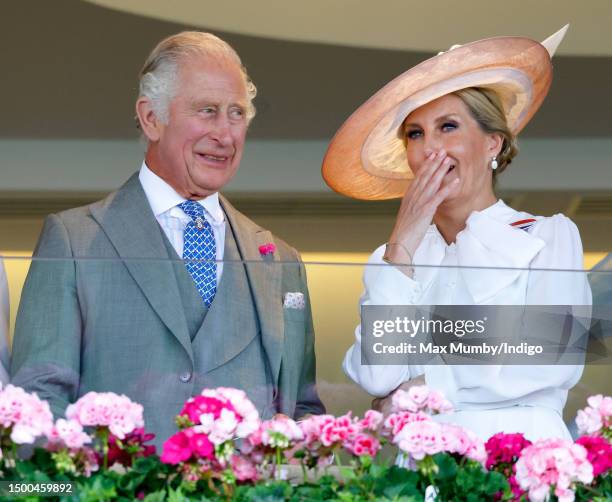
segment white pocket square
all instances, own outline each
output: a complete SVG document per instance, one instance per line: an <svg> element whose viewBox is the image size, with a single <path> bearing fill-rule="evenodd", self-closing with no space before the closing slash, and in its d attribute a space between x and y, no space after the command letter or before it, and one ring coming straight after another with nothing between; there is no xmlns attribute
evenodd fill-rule
<svg viewBox="0 0 612 502"><path fill-rule="evenodd" d="M304 294L300 292L288 292L284 294L283 303L284 308L301 310L305 308L305 303Z"/></svg>

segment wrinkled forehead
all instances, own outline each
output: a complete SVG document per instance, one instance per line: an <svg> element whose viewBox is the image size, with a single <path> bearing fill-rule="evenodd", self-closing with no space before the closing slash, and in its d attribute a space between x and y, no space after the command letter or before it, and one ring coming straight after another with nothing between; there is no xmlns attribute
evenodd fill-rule
<svg viewBox="0 0 612 502"><path fill-rule="evenodd" d="M247 84L241 66L235 61L227 57L215 58L208 56L197 57L193 56L182 60L177 67L177 77L175 95L182 95L191 99L196 99L204 94L209 94L232 99L236 101L248 102Z"/></svg>

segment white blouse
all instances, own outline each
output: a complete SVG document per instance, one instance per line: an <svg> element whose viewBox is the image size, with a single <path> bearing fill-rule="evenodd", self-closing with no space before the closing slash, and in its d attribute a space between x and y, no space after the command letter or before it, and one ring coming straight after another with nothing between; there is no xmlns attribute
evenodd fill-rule
<svg viewBox="0 0 612 502"><path fill-rule="evenodd" d="M515 211L501 200L484 210L471 213L464 229L457 235L456 243L447 244L435 225L430 226L414 257L415 270L413 280L382 260L385 246L381 246L372 254L368 263L380 266L366 266L364 277L365 290L359 302L364 305L591 305L592 297L585 272L561 272L560 270L583 270L582 246L577 228L568 218L559 214L548 218L536 217L536 221L527 231L510 225L514 222L535 217L527 213ZM423 374L428 385L442 392L455 406L456 413L439 418L464 425L485 438L497 432L522 432L531 438L556 436L569 437L561 417L569 389L579 381L584 367L575 365L540 366L494 365L449 366L441 365L397 365L381 366L361 364L361 329L359 325L355 332L355 342L346 353L343 364L345 374L373 396L386 396L405 381ZM461 268L457 267L489 267L485 268ZM534 269L558 269L550 271Z"/></svg>

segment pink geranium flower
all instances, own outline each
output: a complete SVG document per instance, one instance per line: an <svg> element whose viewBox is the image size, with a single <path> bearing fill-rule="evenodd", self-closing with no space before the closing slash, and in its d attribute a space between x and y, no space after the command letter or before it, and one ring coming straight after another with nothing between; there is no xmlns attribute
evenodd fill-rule
<svg viewBox="0 0 612 502"><path fill-rule="evenodd" d="M197 433L187 430L186 432L189 438L189 446L192 452L196 457L201 458L205 458L210 460L214 460L214 444L211 442L206 434Z"/></svg>
<svg viewBox="0 0 612 502"><path fill-rule="evenodd" d="M397 415L403 419L396 424L388 424L400 430L392 437L392 442L411 458L418 461L436 453L445 452L458 455L478 462L484 465L486 458L486 451L483 441L470 431L457 425L444 423L437 423L428 417L414 413L405 412Z"/></svg>
<svg viewBox="0 0 612 502"><path fill-rule="evenodd" d="M437 391L430 389L427 385L411 386L408 391L398 390L392 395L392 411L397 412L406 411L415 413L422 412L430 414L447 413L453 410L452 404L447 400Z"/></svg>
<svg viewBox="0 0 612 502"><path fill-rule="evenodd" d="M124 395L120 395L110 392L103 393L89 392L83 396L75 403L68 406L66 410L66 418L75 420L83 426L107 427L112 434L121 439L136 429L144 427L143 406L134 402Z"/></svg>
<svg viewBox="0 0 612 502"><path fill-rule="evenodd" d="M21 388L12 385L8 385L0 391L0 426L6 429L10 429L11 440L17 444L32 444L39 436L50 436L54 425L53 417L47 402L40 399L33 393L28 393Z"/></svg>
<svg viewBox="0 0 612 502"><path fill-rule="evenodd" d="M513 465L519 458L523 449L532 444L532 442L526 439L523 434L517 433L510 434L502 433L498 433L488 439L485 445L487 454L486 468L490 470L494 467L503 464Z"/></svg>
<svg viewBox="0 0 612 502"><path fill-rule="evenodd" d="M186 430L178 432L166 440L163 445L161 461L168 464L177 464L188 461L192 454L191 444L189 435Z"/></svg>
<svg viewBox="0 0 612 502"><path fill-rule="evenodd" d="M609 471L612 467L612 446L608 440L602 437L583 436L576 441L576 443L584 447L587 452L587 458L593 467L593 475L596 477Z"/></svg>
<svg viewBox="0 0 612 502"><path fill-rule="evenodd" d="M233 411L233 407L228 400L221 400L216 398L200 395L191 398L186 401L179 415L188 417L193 424L199 424L201 415L212 415L212 419L219 419L222 409L229 409Z"/></svg>
<svg viewBox="0 0 612 502"><path fill-rule="evenodd" d="M394 438L393 442L405 453L416 460L422 460L427 455L433 455L444 450L444 443L442 439L442 428L439 424L431 420L417 421L406 424Z"/></svg>
<svg viewBox="0 0 612 502"><path fill-rule="evenodd" d="M311 415L298 424L303 433L305 445L311 446L315 448L321 445L321 434L323 429L326 425L334 422L335 417L331 415Z"/></svg>
<svg viewBox="0 0 612 502"><path fill-rule="evenodd" d="M383 424L383 414L370 409L361 420L352 416L351 412L339 417L328 415L311 416L300 422L299 426L303 434L303 439L295 444L288 453L289 458L298 451L306 455L306 463L312 467L326 465L332 457L333 451L337 448L342 448L353 455L360 457L364 456L375 457L381 447L380 440L375 436Z"/></svg>
<svg viewBox="0 0 612 502"><path fill-rule="evenodd" d="M430 420L431 417L422 412L414 412L402 411L390 414L384 421L383 435L388 436L392 438L396 436L405 425L412 422Z"/></svg>
<svg viewBox="0 0 612 502"><path fill-rule="evenodd" d="M303 439L304 435L302 431L294 420L284 415L280 415L270 420L262 422L260 429L261 433L260 436L261 444L273 448L287 448L292 444Z"/></svg>
<svg viewBox="0 0 612 502"><path fill-rule="evenodd" d="M457 425L449 423L441 423L443 446L444 451L464 457L476 461L484 466L487 459L487 454L484 442L475 434L467 429Z"/></svg>
<svg viewBox="0 0 612 502"><path fill-rule="evenodd" d="M257 467L250 459L240 455L233 455L230 461L230 465L233 473L237 480L241 482L253 482L258 480L258 474Z"/></svg>
<svg viewBox="0 0 612 502"><path fill-rule="evenodd" d="M194 481L219 476L229 467L235 452L234 439L247 439L249 435L258 430L260 424L259 415L254 405L247 397L244 391L231 388L220 387L213 389L204 389L201 394L190 399L186 402L177 419L180 430L164 443L161 459L164 463L181 464L180 471L185 480ZM240 462L234 458L234 463Z"/></svg>
<svg viewBox="0 0 612 502"><path fill-rule="evenodd" d="M593 468L587 457L587 450L579 444L575 444L570 441L559 439L546 439L537 441L523 450L520 458L516 464L516 479L522 489L528 491L530 500L538 502L547 500L549 492L554 486L554 494L562 501L574 501L574 486L575 482L590 483L593 479Z"/></svg>
<svg viewBox="0 0 612 502"><path fill-rule="evenodd" d="M375 457L381 448L381 445L378 439L369 434L362 433L358 433L354 439L348 441L345 448L354 455L361 457L364 456Z"/></svg>
<svg viewBox="0 0 612 502"><path fill-rule="evenodd" d="M204 389L201 394L202 396L217 399L227 404L211 426L209 414L203 414L206 423L202 423L206 428L212 427L209 432L203 431L212 434L216 439L215 443L218 444L221 439L229 440L235 438L245 438L259 427L260 423L259 413L244 391L232 388L219 387L215 389Z"/></svg>
<svg viewBox="0 0 612 502"><path fill-rule="evenodd" d="M320 440L323 445L329 447L336 444L340 445L344 442L348 440L360 430L356 418L351 417L351 412L346 414L324 424L321 430L320 436Z"/></svg>
<svg viewBox="0 0 612 502"><path fill-rule="evenodd" d="M363 419L359 420L359 427L365 430L376 432L380 429L383 424L384 420L383 414L377 411L373 410L368 410L365 414Z"/></svg>
<svg viewBox="0 0 612 502"><path fill-rule="evenodd" d="M589 405L585 408L578 411L576 423L581 434L596 435L603 435L609 438L612 436L612 397L600 395L590 396L587 401Z"/></svg>
<svg viewBox="0 0 612 502"><path fill-rule="evenodd" d="M64 446L70 449L80 449L85 445L91 443L91 437L83 431L83 427L78 421L74 420L58 419L52 429L48 436L49 443L51 447L55 448Z"/></svg>

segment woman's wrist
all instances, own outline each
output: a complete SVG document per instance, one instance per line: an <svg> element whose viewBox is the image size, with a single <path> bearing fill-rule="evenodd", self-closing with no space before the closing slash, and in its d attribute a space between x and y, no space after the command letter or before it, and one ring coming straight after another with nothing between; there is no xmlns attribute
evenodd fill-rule
<svg viewBox="0 0 612 502"><path fill-rule="evenodd" d="M388 242L385 247L385 251L382 258L385 262L393 265L410 278L414 277L413 258L411 251L403 244L398 242Z"/></svg>
<svg viewBox="0 0 612 502"><path fill-rule="evenodd" d="M411 252L403 243L391 241L386 244L385 251L383 255L383 261L391 264L406 265L412 265L413 261L413 257Z"/></svg>

